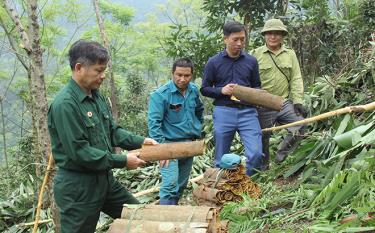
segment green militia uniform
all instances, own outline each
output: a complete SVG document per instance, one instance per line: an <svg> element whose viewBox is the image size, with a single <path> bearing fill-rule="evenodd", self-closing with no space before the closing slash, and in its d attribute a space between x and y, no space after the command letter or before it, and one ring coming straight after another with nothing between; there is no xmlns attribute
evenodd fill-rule
<svg viewBox="0 0 375 233"><path fill-rule="evenodd" d="M97 91L92 91L92 95L88 96L72 78L57 96L51 105L48 114L48 126L51 138L53 157L58 168L54 183L54 196L60 212L62 233L69 233L78 232L87 233L94 232L101 210L113 218L120 217L123 203L135 204L139 202L113 177L111 168L124 168L126 164L126 155L113 153L113 147L119 147L129 150L140 148L145 138L135 135L116 125L113 119L109 108L103 96Z"/></svg>
<svg viewBox="0 0 375 233"><path fill-rule="evenodd" d="M282 125L305 119L303 117L296 114L293 107L293 104L302 104L304 90L302 77L297 57L294 51L282 45L281 49L275 54L268 49L266 45L264 45L252 51L252 55L256 57L259 65L259 71L261 82L261 88L272 94L284 97L286 100L283 105L282 110L279 112L264 108L259 108L258 111L261 128L269 128L276 124ZM285 138L278 151L276 154L276 161L282 161L297 145L300 139L300 133L301 135L306 128L302 126L288 127L289 134ZM270 133L264 133L262 137L263 149L265 156L264 166L267 167L269 162L269 145ZM298 135L295 134L299 131Z"/></svg>

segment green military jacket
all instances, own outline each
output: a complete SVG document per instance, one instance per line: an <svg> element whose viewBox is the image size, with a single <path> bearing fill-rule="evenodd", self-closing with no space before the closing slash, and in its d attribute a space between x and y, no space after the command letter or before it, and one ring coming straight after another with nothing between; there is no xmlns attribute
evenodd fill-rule
<svg viewBox="0 0 375 233"><path fill-rule="evenodd" d="M114 123L111 112L103 96L97 91L93 91L91 97L84 92L72 78L67 85L63 88L55 98L49 109L48 116L48 126L51 138L52 150L56 165L60 168L77 171L90 172L105 171L114 168L121 168L126 166L126 155L118 154L113 154L112 147L120 147L128 150L140 148L145 138L135 135L127 131Z"/></svg>
<svg viewBox="0 0 375 233"><path fill-rule="evenodd" d="M259 64L259 72L261 81L262 89L266 90L272 94L284 97L289 99L293 101L293 103L302 103L304 90L303 85L303 81L297 57L295 53L292 49L287 48L283 46L277 55L273 53L264 45L252 51L251 54L256 57ZM283 72L283 73L279 70L271 59L271 54L276 63Z"/></svg>

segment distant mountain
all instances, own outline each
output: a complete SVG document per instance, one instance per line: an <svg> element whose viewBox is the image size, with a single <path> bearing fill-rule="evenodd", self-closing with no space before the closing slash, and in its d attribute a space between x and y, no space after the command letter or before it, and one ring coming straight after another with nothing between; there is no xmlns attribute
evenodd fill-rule
<svg viewBox="0 0 375 233"><path fill-rule="evenodd" d="M5 122L7 131L7 146L10 147L17 143L19 137L16 133L20 131L18 126L21 120L19 115L15 114L15 112L17 109L14 104L17 103L19 104L21 100L15 93L9 90L6 97L4 99L4 114L6 118ZM151 13L156 13L156 4L167 4L167 0L107 0L107 1L133 8L135 11L134 17L131 23L136 23L148 20L147 19L147 15ZM86 27L80 29L77 33L73 40L78 39L81 33L91 26L96 24L95 16L93 16L91 21L88 22ZM69 22L65 22L65 19L62 19L60 23L68 31L75 31L75 25L70 25ZM9 80L4 80L0 79L0 96L3 97L4 92ZM70 39L71 38L60 38L57 44L57 48L63 48ZM79 3L86 6L92 11L92 0L79 0ZM0 135L0 163L1 165L3 154L3 141L1 133ZM169 21L163 16L158 14L159 21L164 22ZM6 56L2 55L1 60L6 60ZM2 132L2 127L0 124L0 129ZM12 128L12 132L8 131ZM8 58L12 60L12 57ZM12 103L15 106L11 106Z"/></svg>
<svg viewBox="0 0 375 233"><path fill-rule="evenodd" d="M167 4L167 0L109 0L107 1L122 4L125 6L127 6L131 7L135 9L135 14L133 20L133 22L138 22L145 21L147 16L147 14L156 12L156 7L154 7L158 4ZM164 19L160 18L161 21L164 21ZM161 17L163 16L158 16Z"/></svg>

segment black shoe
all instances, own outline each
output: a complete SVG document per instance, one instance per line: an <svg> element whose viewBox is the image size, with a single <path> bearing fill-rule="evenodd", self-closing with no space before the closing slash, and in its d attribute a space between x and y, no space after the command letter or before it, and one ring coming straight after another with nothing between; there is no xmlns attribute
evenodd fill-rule
<svg viewBox="0 0 375 233"><path fill-rule="evenodd" d="M275 158L275 163L277 164L281 164L286 158L288 154L287 155L287 151L278 151Z"/></svg>
<svg viewBox="0 0 375 233"><path fill-rule="evenodd" d="M287 157L287 156L295 150L302 138L302 136L300 135L293 135L292 133L288 133L282 143L279 149L276 154L276 160L275 158L277 164L281 164Z"/></svg>

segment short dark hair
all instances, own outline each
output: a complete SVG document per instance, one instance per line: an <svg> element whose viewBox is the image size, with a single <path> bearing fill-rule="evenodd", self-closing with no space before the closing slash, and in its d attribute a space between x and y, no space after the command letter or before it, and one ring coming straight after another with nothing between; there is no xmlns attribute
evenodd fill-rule
<svg viewBox="0 0 375 233"><path fill-rule="evenodd" d="M69 51L69 60L71 69L74 70L75 65L78 63L85 65L103 64L108 62L109 58L109 55L107 50L100 44L98 42L85 40L79 40L72 44L72 45Z"/></svg>
<svg viewBox="0 0 375 233"><path fill-rule="evenodd" d="M191 73L193 73L194 67L193 62L188 58L179 58L181 59L177 59L173 64L172 69L172 73L174 73L176 69L176 67L190 67L191 69Z"/></svg>
<svg viewBox="0 0 375 233"><path fill-rule="evenodd" d="M245 31L245 35L247 33L246 28L243 24L235 21L229 21L225 23L223 27L223 32L224 36L228 36L233 33L244 31Z"/></svg>

